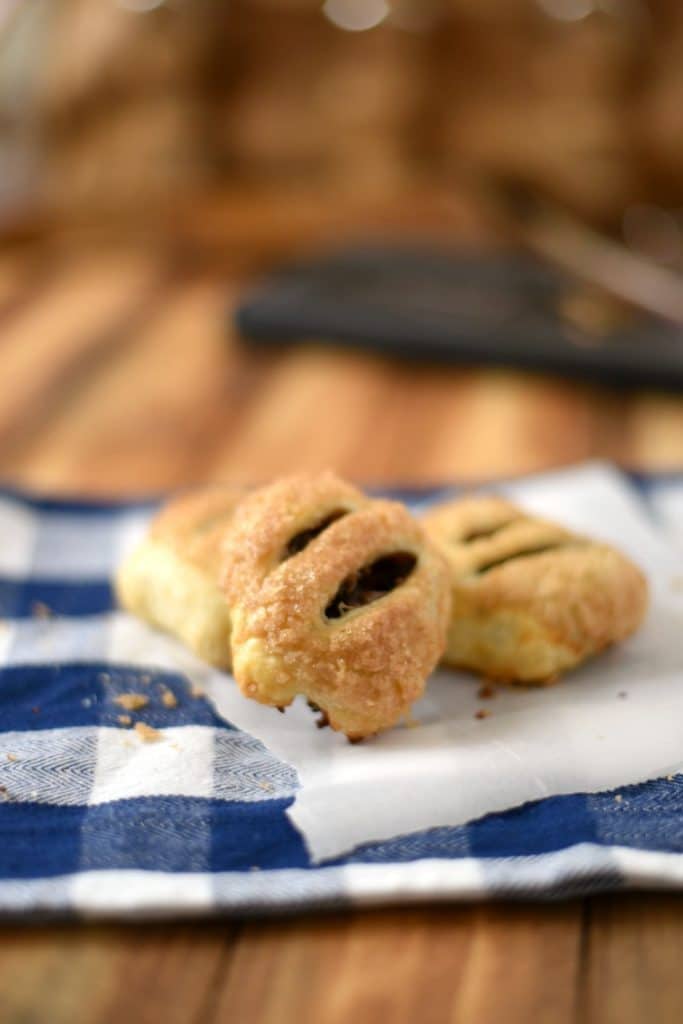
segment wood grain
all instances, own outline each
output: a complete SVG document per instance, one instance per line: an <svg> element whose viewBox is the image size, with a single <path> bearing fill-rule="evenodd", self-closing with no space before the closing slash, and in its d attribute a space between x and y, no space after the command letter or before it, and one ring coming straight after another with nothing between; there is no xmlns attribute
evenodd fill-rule
<svg viewBox="0 0 683 1024"><path fill-rule="evenodd" d="M654 896L630 896L606 897L594 902L590 916L584 974L579 1007L585 1019L603 1024L620 1024L624 1021L655 1021L659 1024L675 1024L683 1019L683 980L679 974L683 955L683 901L679 896L667 900Z"/></svg>
<svg viewBox="0 0 683 1024"><path fill-rule="evenodd" d="M236 929L229 925L198 928L191 926L156 927L142 925L137 928L94 926L86 930L76 927L16 932L0 930L0 1019L6 1024L44 1024L120 1024L121 1020L145 1024L185 1024L206 1019L205 1006L233 948Z"/></svg>
<svg viewBox="0 0 683 1024"><path fill-rule="evenodd" d="M372 1024L384 1020L399 1024L477 1021L481 1024L500 1022L556 1021L569 1024L573 1018L579 936L578 917L573 906L534 910L522 907L466 907L448 910L385 911L312 920L252 925L246 930L217 988L216 1005L208 1021L246 1020L272 1024L313 1024L322 1019L328 1024Z"/></svg>
<svg viewBox="0 0 683 1024"><path fill-rule="evenodd" d="M238 294L250 253L242 254L230 273L187 260L183 269L147 247L140 251L69 253L45 266L25 257L0 260L0 473L5 481L50 491L128 495L163 490L211 478L252 483L286 471L331 467L360 481L427 483L515 474L596 456L640 468L683 469L683 399L674 395L614 392L541 376L497 370L411 367L362 354L308 345L270 353L248 351L226 326L226 311ZM96 926L0 930L0 1020L5 1024L107 1024L116 1022L314 1024L371 1022L597 1024L677 1024L683 1017L683 906L674 897L645 895L576 900L556 906L488 905L340 914L263 922L140 927ZM260 247L271 237L263 223L255 233Z"/></svg>
<svg viewBox="0 0 683 1024"><path fill-rule="evenodd" d="M632 468L670 469L683 464L683 404L677 396L609 391L538 375L494 369L414 367L340 349L297 346L271 354L249 350L230 333L227 313L237 285L214 274L177 279L164 290L162 270L143 258L122 257L68 264L7 321L0 343L0 366L6 391L0 407L0 473L25 485L100 493L147 493L209 478L251 483L284 472L331 467L363 481L429 483L453 479L476 480L534 471L587 458L610 458Z"/></svg>

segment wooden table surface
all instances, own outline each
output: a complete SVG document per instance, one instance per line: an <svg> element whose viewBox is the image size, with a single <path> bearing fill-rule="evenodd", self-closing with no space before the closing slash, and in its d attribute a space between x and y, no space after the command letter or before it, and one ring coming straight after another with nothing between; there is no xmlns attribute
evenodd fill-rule
<svg viewBox="0 0 683 1024"><path fill-rule="evenodd" d="M249 273L249 261L225 259L219 269L186 256L181 262L148 246L133 250L113 246L107 249L31 249L0 256L0 475L3 480L44 491L113 495L145 494L207 479L254 482L288 471L331 467L360 481L429 483L527 472L586 458L605 457L634 468L683 469L683 397L656 393L618 393L540 376L494 370L407 367L372 357L313 347L297 347L275 354L250 354L225 330L226 310ZM89 1024L98 1022L325 1024L377 1022L569 1022L678 1024L683 1018L683 902L669 894L603 895L551 905L480 904L297 917L289 919L138 926L6 927L0 930L0 1019L5 1024Z"/></svg>

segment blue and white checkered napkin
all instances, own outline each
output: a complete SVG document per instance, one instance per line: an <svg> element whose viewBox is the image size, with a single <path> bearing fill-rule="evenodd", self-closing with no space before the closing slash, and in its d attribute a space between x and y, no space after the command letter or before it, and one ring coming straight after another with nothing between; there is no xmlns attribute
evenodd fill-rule
<svg viewBox="0 0 683 1024"><path fill-rule="evenodd" d="M453 825L440 822L353 845L353 827L344 853L321 857L327 823L322 809L312 827L292 813L293 802L306 788L306 765L296 770L252 736L222 718L199 689L235 695L233 680L202 666L177 645L113 609L109 578L121 555L144 528L152 506L91 504L41 500L6 492L0 498L0 794L0 914L135 917L261 912L348 905L479 897L560 897L582 892L633 887L683 888L683 777L671 771L667 777L601 793L561 793ZM683 526L683 477L628 483L646 515L658 514L674 530ZM147 706L130 714L157 732L144 736L125 725L127 712L115 698L130 693L144 694ZM318 732L315 744L329 744L331 766L339 757L341 737ZM286 732L289 715L268 719Z"/></svg>

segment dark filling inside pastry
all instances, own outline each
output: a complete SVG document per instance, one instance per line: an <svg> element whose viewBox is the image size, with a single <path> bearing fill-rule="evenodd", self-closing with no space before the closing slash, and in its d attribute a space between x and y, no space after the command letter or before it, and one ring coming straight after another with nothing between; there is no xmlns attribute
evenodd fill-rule
<svg viewBox="0 0 683 1024"><path fill-rule="evenodd" d="M283 557L283 561L304 550L312 540L318 536L330 525L347 514L347 510L343 509L337 509L330 513L316 525L300 532L292 537L286 546Z"/></svg>
<svg viewBox="0 0 683 1024"><path fill-rule="evenodd" d="M413 571L417 563L417 557L409 552L396 552L379 559L346 578L325 610L325 616L329 619L338 619L350 610L364 606L382 597L403 583Z"/></svg>
<svg viewBox="0 0 683 1024"><path fill-rule="evenodd" d="M577 542L573 541L556 541L547 543L532 545L493 559L478 566L475 571L478 576L509 562L520 559L540 554L573 546L577 546Z"/></svg>

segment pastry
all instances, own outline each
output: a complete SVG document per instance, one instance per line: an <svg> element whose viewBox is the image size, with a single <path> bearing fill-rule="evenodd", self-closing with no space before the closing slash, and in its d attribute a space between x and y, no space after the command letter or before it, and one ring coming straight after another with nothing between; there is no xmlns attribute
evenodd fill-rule
<svg viewBox="0 0 683 1024"><path fill-rule="evenodd" d="M152 521L147 536L123 563L116 577L115 586L118 601L123 608L179 638L201 658L221 668L230 667L230 616L226 601L218 585L221 568L221 542L238 503L244 492L233 488L215 486L197 490L171 500Z"/></svg>
<svg viewBox="0 0 683 1024"><path fill-rule="evenodd" d="M423 691L426 679L443 652L449 609L449 579L446 561L402 504L368 498L330 473L284 479L249 496L240 504L225 543L225 570L223 582L232 620L233 673L246 696L282 709L301 693L322 713L325 721L354 741L394 725Z"/></svg>
<svg viewBox="0 0 683 1024"><path fill-rule="evenodd" d="M434 507L422 519L426 531L440 545L450 564L452 607L445 661L452 665L471 669L491 678L515 683L542 684L552 683L563 672L634 632L643 618L647 604L647 584L640 570L617 550L530 515L499 497L470 497Z"/></svg>

